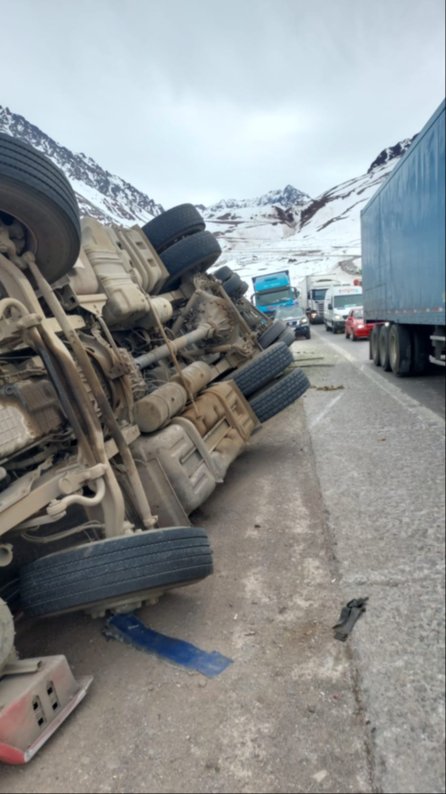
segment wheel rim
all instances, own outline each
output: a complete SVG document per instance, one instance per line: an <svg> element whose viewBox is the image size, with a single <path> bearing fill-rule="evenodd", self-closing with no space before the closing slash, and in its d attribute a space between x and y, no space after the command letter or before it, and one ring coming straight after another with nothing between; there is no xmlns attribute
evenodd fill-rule
<svg viewBox="0 0 446 794"><path fill-rule="evenodd" d="M394 331L393 326L389 335L389 358L391 369L395 372L397 368L398 354L398 348L396 335Z"/></svg>

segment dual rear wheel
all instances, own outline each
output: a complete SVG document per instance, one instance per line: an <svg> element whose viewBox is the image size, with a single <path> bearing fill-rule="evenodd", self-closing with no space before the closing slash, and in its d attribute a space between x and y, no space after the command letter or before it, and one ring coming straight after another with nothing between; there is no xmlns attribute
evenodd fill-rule
<svg viewBox="0 0 446 794"><path fill-rule="evenodd" d="M163 289L177 289L183 275L194 272L204 272L216 262L221 253L221 248L216 237L210 232L205 230L205 221L194 205L186 203L173 207L155 218L143 226L143 231L147 238L161 258L170 275Z"/></svg>
<svg viewBox="0 0 446 794"><path fill-rule="evenodd" d="M400 378L411 374L420 375L426 370L429 360L429 351L428 336L420 329L400 324L383 324L373 326L370 338L370 357L376 366L380 366L386 371L391 371Z"/></svg>

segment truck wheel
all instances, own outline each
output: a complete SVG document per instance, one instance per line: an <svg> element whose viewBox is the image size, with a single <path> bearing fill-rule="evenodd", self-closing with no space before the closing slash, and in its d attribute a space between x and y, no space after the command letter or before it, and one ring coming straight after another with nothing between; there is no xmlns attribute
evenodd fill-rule
<svg viewBox="0 0 446 794"><path fill-rule="evenodd" d="M163 288L173 289L178 285L181 278L189 271L193 269L201 272L205 271L215 263L221 253L221 248L217 240L213 234L207 231L201 231L189 236L185 237L164 250L160 256L168 271L171 277Z"/></svg>
<svg viewBox="0 0 446 794"><path fill-rule="evenodd" d="M407 376L410 372L411 367L412 349L412 344L410 331L406 326L398 324L394 324L390 326L389 337L389 357L391 370L399 377Z"/></svg>
<svg viewBox="0 0 446 794"><path fill-rule="evenodd" d="M2 219L7 225L15 218L26 227L28 234L27 246L35 254L38 265L44 276L51 282L66 274L76 262L80 248L81 235L78 206L74 192L68 180L60 169L43 154L24 142L0 132L0 211L3 215Z"/></svg>
<svg viewBox="0 0 446 794"><path fill-rule="evenodd" d="M422 329L414 328L412 335L413 346L412 355L412 373L415 375L420 375L424 373L428 367L429 363L430 347L430 341L429 336L424 333Z"/></svg>
<svg viewBox="0 0 446 794"><path fill-rule="evenodd" d="M224 282L231 278L234 272L230 267L226 266L222 266L211 274L222 282Z"/></svg>
<svg viewBox="0 0 446 794"><path fill-rule="evenodd" d="M372 328L370 339L370 356L376 366L380 366L379 344L379 340L380 326L376 325Z"/></svg>
<svg viewBox="0 0 446 794"><path fill-rule="evenodd" d="M251 407L261 422L265 422L294 402L306 392L310 385L307 377L303 370L298 368L283 376L273 384L268 386L249 400Z"/></svg>
<svg viewBox="0 0 446 794"><path fill-rule="evenodd" d="M280 335L278 339L279 339L280 342L284 342L287 346L290 346L295 340L295 334L293 330L289 327L287 327Z"/></svg>
<svg viewBox="0 0 446 794"><path fill-rule="evenodd" d="M279 320L274 320L272 324L262 333L258 339L259 345L264 349L270 346L273 342L277 341L281 334L285 331L287 327L285 323Z"/></svg>
<svg viewBox="0 0 446 794"><path fill-rule="evenodd" d="M389 326L384 325L380 326L378 340L379 362L384 371L388 372L391 370L389 354Z"/></svg>
<svg viewBox="0 0 446 794"><path fill-rule="evenodd" d="M14 647L14 625L12 615L6 603L0 598L0 671L11 655Z"/></svg>
<svg viewBox="0 0 446 794"><path fill-rule="evenodd" d="M229 279L225 280L222 284L223 288L226 292L229 297L236 299L243 296L246 292L248 288L248 284L241 279L236 273L233 273Z"/></svg>
<svg viewBox="0 0 446 794"><path fill-rule="evenodd" d="M193 204L185 203L174 207L160 214L143 226L142 230L156 251L160 253L171 245L184 237L205 230L205 221Z"/></svg>
<svg viewBox="0 0 446 794"><path fill-rule="evenodd" d="M224 380L234 380L236 384L244 396L249 396L267 384L282 372L293 361L293 357L288 347L283 342L279 341L260 353L253 359L240 367L232 373L226 376Z"/></svg>
<svg viewBox="0 0 446 794"><path fill-rule="evenodd" d="M20 573L21 606L26 614L37 616L48 616L63 612L80 610L109 601L109 606L138 596L147 598L152 590L167 589L185 585L204 578L212 573L212 557L208 539L204 530L196 527L180 527L146 531L84 544L42 557L23 567Z"/></svg>

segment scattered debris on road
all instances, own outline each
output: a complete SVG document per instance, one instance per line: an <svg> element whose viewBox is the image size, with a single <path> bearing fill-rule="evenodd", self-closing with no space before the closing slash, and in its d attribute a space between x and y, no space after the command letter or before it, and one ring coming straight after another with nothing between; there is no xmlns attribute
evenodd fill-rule
<svg viewBox="0 0 446 794"><path fill-rule="evenodd" d="M359 618L366 610L366 604L368 600L368 597L350 600L347 605L342 608L339 621L332 627L335 631L335 638L341 641L345 641L351 632L356 622Z"/></svg>
<svg viewBox="0 0 446 794"><path fill-rule="evenodd" d="M310 388L313 388L320 391L332 391L345 389L343 385L331 386L333 385L315 386L311 385Z"/></svg>
<svg viewBox="0 0 446 794"><path fill-rule="evenodd" d="M173 663L199 672L208 677L214 677L221 673L234 661L216 651L208 652L200 649L188 642L162 634L149 628L133 614L114 614L106 620L103 633L108 638L116 639L129 644L138 649L149 653L153 653Z"/></svg>

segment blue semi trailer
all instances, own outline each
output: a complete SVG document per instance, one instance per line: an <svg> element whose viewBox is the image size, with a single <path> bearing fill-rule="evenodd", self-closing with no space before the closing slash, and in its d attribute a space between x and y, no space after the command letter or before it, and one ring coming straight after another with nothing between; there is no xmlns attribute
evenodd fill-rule
<svg viewBox="0 0 446 794"><path fill-rule="evenodd" d="M370 338L370 357L376 365L401 376L424 373L430 361L445 367L445 104L444 100L426 124L401 160L361 212L361 232L363 299L365 319L376 323Z"/></svg>

